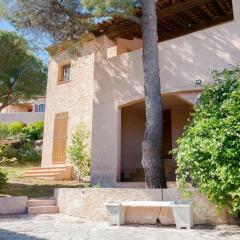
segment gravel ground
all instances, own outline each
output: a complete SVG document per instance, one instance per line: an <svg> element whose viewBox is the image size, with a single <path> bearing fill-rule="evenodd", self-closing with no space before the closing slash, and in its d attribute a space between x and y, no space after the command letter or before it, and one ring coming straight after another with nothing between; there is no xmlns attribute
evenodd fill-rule
<svg viewBox="0 0 240 240"><path fill-rule="evenodd" d="M72 217L59 214L54 215L41 215L31 216L25 215L0 217L0 240L48 240L61 240L59 239L68 240L136 240L214 240L223 240L227 239L234 240L240 240L240 228L236 226L223 225L217 226L198 226L193 230L177 230L174 228L167 227L141 226L130 226L114 227L110 226L106 223L94 222L82 222L77 218Z"/></svg>

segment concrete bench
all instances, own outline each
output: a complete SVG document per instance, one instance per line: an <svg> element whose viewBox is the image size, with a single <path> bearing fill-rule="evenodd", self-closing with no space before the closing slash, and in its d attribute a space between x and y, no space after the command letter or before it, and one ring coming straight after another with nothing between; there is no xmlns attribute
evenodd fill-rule
<svg viewBox="0 0 240 240"><path fill-rule="evenodd" d="M193 219L192 202L188 201L124 201L120 202L111 202L106 204L107 209L108 213L109 221L111 225L116 225L120 226L125 224L126 213L126 209L129 207L134 207L132 208L141 207L161 207L159 208L165 207L172 208L175 221L177 230L178 229L184 228L191 229L193 226Z"/></svg>

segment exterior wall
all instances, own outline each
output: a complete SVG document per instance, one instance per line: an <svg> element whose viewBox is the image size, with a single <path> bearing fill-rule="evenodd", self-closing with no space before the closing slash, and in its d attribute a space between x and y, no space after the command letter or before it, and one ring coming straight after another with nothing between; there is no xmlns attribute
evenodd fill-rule
<svg viewBox="0 0 240 240"><path fill-rule="evenodd" d="M22 104L12 104L10 105L4 109L3 108L2 113L11 113L24 112L28 112L28 110L30 107L30 106Z"/></svg>
<svg viewBox="0 0 240 240"><path fill-rule="evenodd" d="M75 216L81 218L82 221L90 220L99 221L107 221L107 213L105 205L106 203L116 201L132 200L151 201L176 201L181 199L179 191L175 189L142 189L144 188L136 189L125 189L121 188L107 189L100 188L96 189L93 188L89 189L55 189L55 198L59 207L60 213ZM218 214L214 206L209 203L206 198L197 191L193 190L192 199L194 203L194 224L218 224L229 223L229 215L224 211ZM146 224L156 224L156 219L160 218L162 224L174 224L174 220L172 210L168 208L162 208L159 213L159 208L127 208L126 221L127 223Z"/></svg>
<svg viewBox="0 0 240 240"><path fill-rule="evenodd" d="M28 198L23 196L18 196L20 197L0 197L0 215L20 214L26 213L27 207L27 202Z"/></svg>
<svg viewBox="0 0 240 240"><path fill-rule="evenodd" d="M0 113L0 122L5 122L7 123L19 121L24 123L27 124L38 121L44 121L44 113L26 112L21 112L17 113Z"/></svg>
<svg viewBox="0 0 240 240"><path fill-rule="evenodd" d="M72 134L80 123L84 123L91 132L92 128L92 108L93 94L94 60L95 50L94 43L90 41L82 50L81 57L71 58L65 53L63 53L54 58L50 59L49 65L48 80L45 118L44 141L43 148L42 165L43 167L50 166L52 162L53 137L55 114L64 112L68 112L69 119L68 122L68 138L67 145L70 145ZM57 85L60 64L61 65L67 62L71 62L71 81Z"/></svg>
<svg viewBox="0 0 240 240"><path fill-rule="evenodd" d="M121 38L118 38L117 41L117 54L119 55L127 52L132 51L139 49L141 49L143 46L143 41L140 39L134 38L133 40L129 40Z"/></svg>
<svg viewBox="0 0 240 240"><path fill-rule="evenodd" d="M110 58L109 56L96 57L95 66L93 116L93 145L92 174L91 179L94 184L99 182L106 186L111 186L119 179L120 173L120 155L121 151L120 146L121 141L120 120L120 107L133 102L143 99L144 95L143 80L142 55L142 49L134 51ZM240 33L239 29L240 19L240 4L239 0L233 0L235 20L230 22L181 37L160 43L159 50L161 75L162 95L166 94L185 91L194 91L200 89L196 84L196 80L200 79L205 83L212 80L211 73L213 69L221 69L230 65L238 63L240 59ZM114 48L114 43L105 41L104 52ZM186 119L182 115L181 118Z"/></svg>

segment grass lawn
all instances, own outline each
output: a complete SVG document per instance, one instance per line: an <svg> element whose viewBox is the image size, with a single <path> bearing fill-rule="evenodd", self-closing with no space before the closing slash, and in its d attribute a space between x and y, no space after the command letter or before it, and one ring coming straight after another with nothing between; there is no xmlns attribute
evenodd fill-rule
<svg viewBox="0 0 240 240"><path fill-rule="evenodd" d="M23 176L25 172L33 167L37 167L40 165L32 165L28 164L26 165L1 166L0 168L8 174L8 181L6 185L2 191L1 191L0 195L23 196L27 196L30 198L49 197L53 196L55 188L70 188L85 187L89 184L83 184L79 182L75 181L50 181L24 177Z"/></svg>

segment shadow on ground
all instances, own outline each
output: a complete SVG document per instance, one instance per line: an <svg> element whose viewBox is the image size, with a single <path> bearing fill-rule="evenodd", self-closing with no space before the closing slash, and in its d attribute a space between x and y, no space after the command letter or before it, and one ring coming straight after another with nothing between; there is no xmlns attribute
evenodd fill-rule
<svg viewBox="0 0 240 240"><path fill-rule="evenodd" d="M0 229L0 239L7 239L12 240L10 239L23 240L46 240L45 238L41 238L37 237L27 234L15 232L7 230Z"/></svg>

